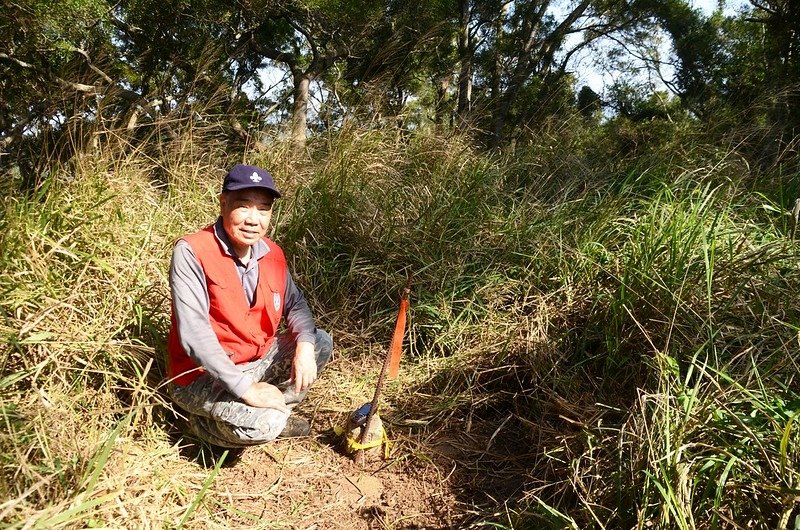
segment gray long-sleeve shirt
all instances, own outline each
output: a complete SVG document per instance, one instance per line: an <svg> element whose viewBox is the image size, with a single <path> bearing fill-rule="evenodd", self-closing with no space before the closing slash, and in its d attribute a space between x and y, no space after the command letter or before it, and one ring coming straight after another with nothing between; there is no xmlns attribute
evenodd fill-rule
<svg viewBox="0 0 800 530"><path fill-rule="evenodd" d="M209 309L210 305L205 275L201 266L188 243L180 239L173 249L169 278L173 305L181 343L187 354L211 376L217 379L235 396L240 397L255 381L236 366L221 346L211 326L209 319ZM287 269L283 316L288 330L296 340L315 343L315 327L314 320L303 294L293 281ZM242 282L242 286L248 301L252 306L259 276L258 261L270 250L262 240L253 245L249 264L245 265L230 251L230 242L219 218L214 226L215 236L235 267Z"/></svg>

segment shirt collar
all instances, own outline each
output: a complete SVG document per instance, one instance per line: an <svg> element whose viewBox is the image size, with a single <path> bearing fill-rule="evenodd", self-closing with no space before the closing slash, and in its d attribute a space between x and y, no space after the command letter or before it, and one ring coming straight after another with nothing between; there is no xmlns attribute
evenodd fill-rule
<svg viewBox="0 0 800 530"><path fill-rule="evenodd" d="M231 252L231 246L229 238L224 228L223 223L221 215L213 225L214 234L217 240L226 254L238 261L238 257ZM269 252L269 248L262 239L251 246L252 258L259 260Z"/></svg>

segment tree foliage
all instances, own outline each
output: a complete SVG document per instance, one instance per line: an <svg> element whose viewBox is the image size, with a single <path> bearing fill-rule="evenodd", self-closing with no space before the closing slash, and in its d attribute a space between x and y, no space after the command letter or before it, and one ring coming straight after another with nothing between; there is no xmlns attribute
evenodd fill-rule
<svg viewBox="0 0 800 530"><path fill-rule="evenodd" d="M310 117L321 127L339 127L344 117L418 127L432 124L444 131L467 129L488 146L499 147L559 114L596 113L600 101L633 120L648 114L631 110L634 100L649 101L655 89L620 84L593 100L588 92L578 94L571 59L600 39L649 47L655 71L660 67L652 38L660 32L669 36L674 52L675 77L665 80L696 119L713 125L737 120L769 126L785 139L792 139L800 117L796 88L800 82L798 8L791 0L753 0L751 7L733 15L701 13L685 0L438 0L419 4L389 0L258 0L234 3L217 0L59 0L3 0L0 16L0 131L5 165L42 151L35 143L87 126L121 127L133 131L166 116L200 115L216 119L233 140L259 149L269 113L282 109L287 132L301 151L307 134L312 83L317 83L323 103ZM264 85L264 72L283 72L286 84L276 87ZM72 140L65 156L81 144Z"/></svg>
<svg viewBox="0 0 800 530"><path fill-rule="evenodd" d="M737 14L725 14L719 9L707 16L682 0L635 0L630 7L644 21L665 31L671 39L674 55L675 79L670 85L686 107L702 121L723 130L733 127L756 127L764 129L766 135L760 143L775 146L791 144L800 123L799 91L800 73L797 56L800 49L800 20L797 3L786 0L754 0ZM780 154L772 153L773 159Z"/></svg>
<svg viewBox="0 0 800 530"><path fill-rule="evenodd" d="M5 147L20 139L24 132L34 129L43 130L77 117L92 107L90 101L109 80L103 70L113 55L112 32L104 3L97 0L77 0L54 2L27 0L14 1L4 0L0 17L0 32L3 36L0 48L0 139Z"/></svg>

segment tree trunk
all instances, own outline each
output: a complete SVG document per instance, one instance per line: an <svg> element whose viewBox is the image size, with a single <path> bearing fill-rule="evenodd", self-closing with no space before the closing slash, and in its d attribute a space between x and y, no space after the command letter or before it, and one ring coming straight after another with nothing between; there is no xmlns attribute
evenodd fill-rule
<svg viewBox="0 0 800 530"><path fill-rule="evenodd" d="M445 119L448 111L450 76L446 75L441 77L437 86L437 95L435 107L435 115L434 120L437 127L442 133L445 128L445 124L450 121Z"/></svg>
<svg viewBox="0 0 800 530"><path fill-rule="evenodd" d="M460 63L460 67L458 81L458 102L457 107L458 127L463 127L466 123L467 117L469 113L471 105L472 75L472 52L470 40L470 30L469 26L470 18L470 4L469 0L460 0L459 4L460 8L460 22L458 44L458 50Z"/></svg>
<svg viewBox="0 0 800 530"><path fill-rule="evenodd" d="M306 143L307 115L309 91L311 76L305 73L293 73L294 87L294 102L292 118L291 137L292 150L294 154L299 154L305 149Z"/></svg>
<svg viewBox="0 0 800 530"><path fill-rule="evenodd" d="M494 108L494 118L490 141L490 147L494 149L500 146L502 138L502 131L505 124L505 116L500 114L503 106L503 100L501 92L501 79L503 71L502 58L498 43L503 32L503 25L505 21L506 11L505 7L498 12L494 21L495 43L493 53L493 68L491 74L491 101Z"/></svg>
<svg viewBox="0 0 800 530"><path fill-rule="evenodd" d="M490 144L491 148L499 148L502 144L507 121L512 108L524 85L535 75L545 77L551 69L555 53L562 48L564 40L580 17L584 15L591 4L591 0L580 0L557 26L550 31L543 39L539 33L546 21L545 15L549 2L533 5L534 11L526 18L522 29L518 35L519 50L516 54L513 68L506 75L505 88L501 89L501 78L503 72L500 52L495 45L495 69L493 73L492 98L494 105L494 120ZM502 34L503 29L502 25L506 18L507 11L502 11L495 21L495 31L498 36ZM506 9L511 4L505 4Z"/></svg>

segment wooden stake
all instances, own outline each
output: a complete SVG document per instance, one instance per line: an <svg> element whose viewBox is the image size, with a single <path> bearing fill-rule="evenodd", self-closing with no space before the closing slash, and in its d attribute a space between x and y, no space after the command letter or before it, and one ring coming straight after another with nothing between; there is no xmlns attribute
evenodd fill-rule
<svg viewBox="0 0 800 530"><path fill-rule="evenodd" d="M390 378L396 377L399 366L400 354L402 350L402 345L405 328L406 317L406 313L408 306L408 299L410 292L411 276L409 275L401 297L400 307L397 318L391 344L384 359L383 365L377 381L375 390L369 411L361 435L360 444L365 444L373 423L373 417L378 408L381 394L388 371ZM362 465L364 460L364 451L360 449L355 452L354 458L355 464ZM391 375L390 369L390 365L395 366L394 371L394 376Z"/></svg>

